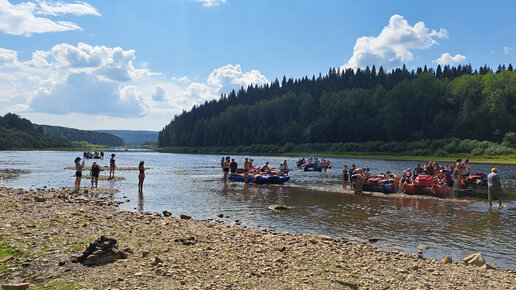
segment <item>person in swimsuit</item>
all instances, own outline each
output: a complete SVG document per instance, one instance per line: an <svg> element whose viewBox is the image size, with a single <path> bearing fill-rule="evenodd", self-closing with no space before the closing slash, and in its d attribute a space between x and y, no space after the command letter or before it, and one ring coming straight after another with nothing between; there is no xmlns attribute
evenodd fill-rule
<svg viewBox="0 0 516 290"><path fill-rule="evenodd" d="M142 193L143 191L143 183L145 178L145 174L144 172L145 170L144 165L144 161L140 161L138 169L139 170L138 181L139 179L138 186L138 193Z"/></svg>
<svg viewBox="0 0 516 290"><path fill-rule="evenodd" d="M115 154L111 154L110 163L110 170L109 179L115 178L114 177L114 173L116 168L115 161Z"/></svg>
<svg viewBox="0 0 516 290"><path fill-rule="evenodd" d="M251 167L251 163L248 158L245 158L244 165L244 169L243 167L244 173L244 182L247 183L248 181L248 179L249 171Z"/></svg>
<svg viewBox="0 0 516 290"><path fill-rule="evenodd" d="M228 174L230 170L230 157L228 156L223 162L222 166L223 170L223 175L224 183L226 183L228 176Z"/></svg>
<svg viewBox="0 0 516 290"><path fill-rule="evenodd" d="M230 169L232 176L234 173L235 175L238 167L237 161L236 163L235 159L232 159L231 163L230 164Z"/></svg>
<svg viewBox="0 0 516 290"><path fill-rule="evenodd" d="M344 165L343 170L343 188L346 189L347 187L347 186L349 179L348 166L346 165Z"/></svg>
<svg viewBox="0 0 516 290"><path fill-rule="evenodd" d="M82 171L85 163L83 159L82 165L81 162L80 164L81 158L79 157L77 157L74 162L75 163L76 171L75 175L76 179L75 180L75 184L73 193L78 193L80 188L80 184L82 176Z"/></svg>
<svg viewBox="0 0 516 290"><path fill-rule="evenodd" d="M100 171L100 166L95 162L93 162L90 172L91 178L91 185L92 189L93 187L97 188L98 184L98 179Z"/></svg>

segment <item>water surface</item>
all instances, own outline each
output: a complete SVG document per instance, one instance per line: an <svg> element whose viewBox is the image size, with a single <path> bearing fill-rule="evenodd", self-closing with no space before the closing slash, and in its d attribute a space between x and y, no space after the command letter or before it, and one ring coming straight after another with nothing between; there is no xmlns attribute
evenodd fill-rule
<svg viewBox="0 0 516 290"><path fill-rule="evenodd" d="M514 229L516 218L516 165L496 165L501 175L506 197L510 200L504 209L489 209L486 201L478 199L462 200L418 199L403 197L364 197L342 193L341 170L344 164L370 168L374 174L389 171L400 172L408 167L413 168L417 162L359 159L331 158L334 169L324 172L300 172L293 169L290 182L283 185L257 185L229 182L225 184L221 180L220 155L167 154L152 152L115 152L118 167L136 167L141 159L147 167L143 197L137 194L137 171L116 171L117 175L125 177L123 182L99 181L99 187L113 187L120 190L117 198L131 200L121 205L121 209L160 212L166 209L176 216L182 213L189 213L196 219L216 218L217 213L224 213L227 224L239 219L245 226L293 232L311 233L363 241L369 238L379 238L378 247L386 249L397 249L416 254L420 243L428 245L429 249L424 251L425 256L439 258L443 255L449 255L457 261L472 253L482 252L487 260L505 268L516 269L516 235ZM0 183L2 186L27 188L73 186L73 170L65 170L64 167L72 166L75 156L81 156L80 152L24 151L0 151L0 168L29 169L30 173ZM269 161L274 167L286 159L290 167L294 167L296 159L289 157L251 156L258 165ZM289 205L293 210L278 212L269 210L268 205L277 203ZM493 164L472 164L472 172L489 172ZM95 160L101 165L108 165L110 160ZM243 164L243 156L234 156L239 163ZM82 180L82 186L90 185L88 180ZM92 160L87 160L86 164L91 166ZM112 152L105 152L108 157Z"/></svg>

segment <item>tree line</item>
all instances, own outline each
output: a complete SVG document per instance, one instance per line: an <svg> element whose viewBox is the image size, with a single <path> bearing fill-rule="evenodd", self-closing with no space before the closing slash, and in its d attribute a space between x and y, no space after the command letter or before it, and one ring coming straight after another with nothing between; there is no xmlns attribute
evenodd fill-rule
<svg viewBox="0 0 516 290"><path fill-rule="evenodd" d="M29 120L22 118L15 114L9 113L0 117L0 150L11 149L32 148L36 148L40 149L45 148L64 148L72 146L70 142L64 138L49 136L43 132L42 128L37 127Z"/></svg>
<svg viewBox="0 0 516 290"><path fill-rule="evenodd" d="M84 141L95 145L118 146L122 146L126 144L123 139L119 137L112 134L92 131L75 129L71 128L57 126L41 125L36 126L42 128L43 132L49 135L58 137L62 137L70 141Z"/></svg>
<svg viewBox="0 0 516 290"><path fill-rule="evenodd" d="M510 64L499 66L495 72L486 66L473 70L471 65L453 67L447 66L434 69L425 67L410 71L404 66L386 73L382 67L351 70L332 69L324 76L294 80L284 77L280 85L278 80L262 86L250 86L237 92L233 91L217 100L209 101L177 116L159 133L158 146L248 146L257 144L282 146L286 144L373 142L397 142L453 138L483 140L500 143L507 135L516 130L516 73Z"/></svg>

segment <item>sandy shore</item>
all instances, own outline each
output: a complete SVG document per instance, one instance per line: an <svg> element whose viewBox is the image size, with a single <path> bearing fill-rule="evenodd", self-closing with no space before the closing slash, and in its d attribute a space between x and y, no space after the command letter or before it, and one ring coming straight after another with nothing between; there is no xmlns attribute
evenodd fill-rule
<svg viewBox="0 0 516 290"><path fill-rule="evenodd" d="M516 274L510 271L452 263L446 263L401 253L378 250L371 245L359 244L345 240L306 234L278 233L225 225L216 217L211 221L188 220L154 214L121 211L116 208L118 202L113 199L114 190L100 189L81 189L80 195L72 195L70 188L28 191L20 189L0 188L0 255L12 255L10 259L0 263L0 284L27 282L36 287L60 289L67 287L101 289L109 288L128 289L218 289L222 288L251 289L382 289L514 289ZM88 267L78 263L72 263L71 259L82 254L89 242L102 235L117 239L119 248L129 252L128 258L104 265ZM182 243L192 237L193 245Z"/></svg>

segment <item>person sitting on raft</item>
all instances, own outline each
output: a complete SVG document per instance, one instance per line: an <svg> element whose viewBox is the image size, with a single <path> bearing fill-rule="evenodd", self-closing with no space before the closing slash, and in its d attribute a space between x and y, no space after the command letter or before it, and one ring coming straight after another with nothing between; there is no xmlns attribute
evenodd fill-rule
<svg viewBox="0 0 516 290"><path fill-rule="evenodd" d="M388 171L384 179L390 181L392 179L395 192L398 192L399 187L400 179L397 175L393 173Z"/></svg>
<svg viewBox="0 0 516 290"><path fill-rule="evenodd" d="M404 187L405 183L412 183L413 180L412 177L411 169L409 168L408 168L404 171L403 171L401 180L400 185L401 183L400 188L403 193L404 191Z"/></svg>
<svg viewBox="0 0 516 290"><path fill-rule="evenodd" d="M268 164L269 166L269 162L265 162L267 163L263 166L262 165L261 172L269 172L270 170Z"/></svg>

